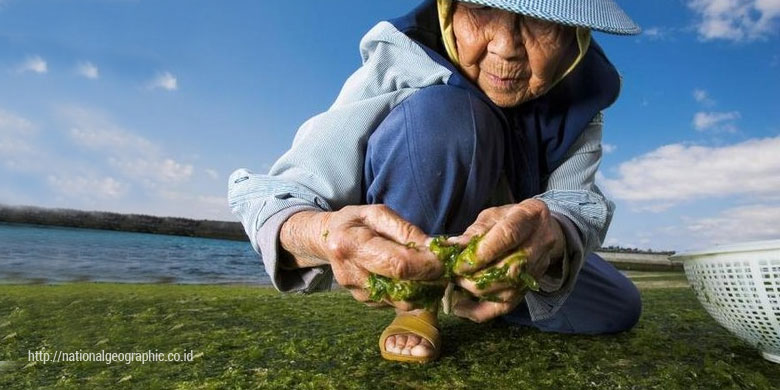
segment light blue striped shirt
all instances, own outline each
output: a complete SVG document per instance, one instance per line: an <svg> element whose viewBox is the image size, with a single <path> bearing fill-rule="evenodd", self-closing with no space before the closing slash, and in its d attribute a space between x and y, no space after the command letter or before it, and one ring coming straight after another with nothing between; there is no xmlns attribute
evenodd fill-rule
<svg viewBox="0 0 780 390"><path fill-rule="evenodd" d="M446 84L451 72L430 58L419 45L387 22L380 22L362 38L360 48L363 64L346 82L334 104L327 111L306 121L297 132L292 146L273 166L267 174L257 174L245 169L236 170L229 178L228 199L232 211L241 221L254 249L259 253L275 287L281 291L316 292L330 289L334 276L328 266L291 270L278 268L280 227L292 214L305 210L334 211L351 204L361 204L362 178L367 141L371 133L396 105L421 88L438 84ZM595 185L595 175L601 159L602 114L598 114L591 122L571 149L565 161L550 175L545 192L535 197L545 202L564 230L568 248L562 269L545 276L541 281L542 291L527 294L526 299L533 321L549 318L557 311L571 292L586 254L599 246L604 239L615 205L606 199Z"/></svg>

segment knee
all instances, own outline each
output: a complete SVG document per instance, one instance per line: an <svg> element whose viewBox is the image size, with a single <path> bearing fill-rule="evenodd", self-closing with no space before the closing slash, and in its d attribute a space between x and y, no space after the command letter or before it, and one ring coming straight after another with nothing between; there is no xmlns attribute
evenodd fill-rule
<svg viewBox="0 0 780 390"><path fill-rule="evenodd" d="M642 310L642 304L640 292L632 282L626 278L621 289L621 299L615 314L616 318L613 319L615 327L614 332L618 332L627 331L633 328L638 322L641 316Z"/></svg>
<svg viewBox="0 0 780 390"><path fill-rule="evenodd" d="M502 144L501 120L499 114L488 104L473 93L461 88L445 85L437 85L420 89L396 106L375 131L369 139L369 150L382 150L387 151L387 147L392 145L405 146L413 156L424 156L431 163L450 158L455 155L470 159L477 148L484 149L494 149Z"/></svg>

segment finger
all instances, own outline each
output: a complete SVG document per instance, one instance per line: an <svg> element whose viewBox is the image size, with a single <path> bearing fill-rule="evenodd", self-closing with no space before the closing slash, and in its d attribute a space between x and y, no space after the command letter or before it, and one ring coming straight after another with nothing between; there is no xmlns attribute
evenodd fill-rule
<svg viewBox="0 0 780 390"><path fill-rule="evenodd" d="M370 299L370 295L366 290L358 288L350 288L349 290L354 299L360 302L367 303L379 303L375 302Z"/></svg>
<svg viewBox="0 0 780 390"><path fill-rule="evenodd" d="M363 209L361 215L363 222L377 233L392 241L405 246L424 247L430 239L420 228L405 220L393 210L389 207L385 205L373 205Z"/></svg>
<svg viewBox="0 0 780 390"><path fill-rule="evenodd" d="M521 272L525 272L527 261L523 253L518 251L506 256L500 261L471 275L464 276L456 278L456 284L476 296L486 296L505 289L517 289L519 281L518 278Z"/></svg>
<svg viewBox="0 0 780 390"><path fill-rule="evenodd" d="M500 220L488 231L484 235L477 245L472 261L459 262L457 271L461 274L467 274L482 268L493 261L500 256L516 248L529 238L534 231L538 228L538 220L533 211L523 207L514 207L507 210L504 218Z"/></svg>
<svg viewBox="0 0 780 390"><path fill-rule="evenodd" d="M367 271L351 261L334 261L330 264L337 282L343 287L350 289L363 289L367 284L369 274Z"/></svg>
<svg viewBox="0 0 780 390"><path fill-rule="evenodd" d="M415 250L387 239L378 235L373 236L361 242L357 250L356 257L360 265L369 272L396 279L413 280L434 280L440 278L443 273L443 266L440 260L431 252L427 250Z"/></svg>
<svg viewBox="0 0 780 390"><path fill-rule="evenodd" d="M505 282L495 282L491 284L484 288L480 288L475 281L464 277L459 277L461 278L457 278L455 284L460 287L464 290L477 297L482 297L492 295L499 291L515 288L509 283Z"/></svg>
<svg viewBox="0 0 780 390"><path fill-rule="evenodd" d="M448 238L449 243L462 246L466 246L474 237L483 235L492 228L500 217L500 208L489 208L481 212L475 222L470 225L462 235Z"/></svg>
<svg viewBox="0 0 780 390"><path fill-rule="evenodd" d="M447 242L454 245L458 245L465 248L473 238L478 236L482 236L494 226L496 222L495 220L487 220L485 221L478 221L469 226L465 232L462 235L448 238Z"/></svg>
<svg viewBox="0 0 780 390"><path fill-rule="evenodd" d="M510 301L506 302L472 301L474 300L461 300L454 306L454 314L460 317L467 318L471 321L481 323L511 312L522 300L524 295L517 294Z"/></svg>
<svg viewBox="0 0 780 390"><path fill-rule="evenodd" d="M419 306L411 302L407 301L393 301L386 298L383 301L383 302L398 309L402 311L409 311L414 310L420 308Z"/></svg>

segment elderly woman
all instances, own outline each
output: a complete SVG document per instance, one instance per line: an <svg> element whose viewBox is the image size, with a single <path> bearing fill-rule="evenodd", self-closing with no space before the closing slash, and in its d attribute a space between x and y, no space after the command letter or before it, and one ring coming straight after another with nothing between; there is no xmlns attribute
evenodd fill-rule
<svg viewBox="0 0 780 390"><path fill-rule="evenodd" d="M638 320L642 308L637 290L629 280L591 251L601 245L614 208L593 182L601 157L602 112L618 98L621 77L590 35L591 29L618 34L637 34L639 29L612 0L428 0L406 16L377 24L360 42L363 65L348 79L332 108L302 124L291 147L264 176L241 169L230 175L229 200L278 290L308 293L330 289L333 278L359 301L369 302L368 279L377 274L390 280L439 281L444 271L442 262L428 249L435 235L450 235L449 244L463 245L480 236L472 261L458 264L448 307L455 315L480 322L500 317L513 324L531 326L547 332L599 334L629 330ZM383 358L423 362L437 358L440 344L435 307L418 308L405 301L382 300L396 307L397 317L379 339ZM539 284L532 292L523 284L502 282L477 287L474 276L502 269L515 276L525 272ZM508 262L517 252L524 254L524 263Z"/></svg>

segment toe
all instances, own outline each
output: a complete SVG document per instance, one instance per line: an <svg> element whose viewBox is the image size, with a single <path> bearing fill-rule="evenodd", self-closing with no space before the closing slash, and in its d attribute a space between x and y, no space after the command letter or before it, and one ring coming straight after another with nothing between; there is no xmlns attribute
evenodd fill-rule
<svg viewBox="0 0 780 390"><path fill-rule="evenodd" d="M407 342L408 338L406 334L395 335L395 346L396 352L394 353L400 353L404 348Z"/></svg>
<svg viewBox="0 0 780 390"><path fill-rule="evenodd" d="M432 344L426 339L422 339L416 346L411 349L411 355L421 357L427 357L432 356L434 352Z"/></svg>
<svg viewBox="0 0 780 390"><path fill-rule="evenodd" d="M396 337L395 335L391 335L386 338L385 345L385 349L389 352L394 353L398 353L398 349L396 347Z"/></svg>
<svg viewBox="0 0 780 390"><path fill-rule="evenodd" d="M402 354L407 355L411 355L411 350L415 347L420 343L420 337L414 334L409 334L406 339L406 343L403 348L402 353Z"/></svg>

